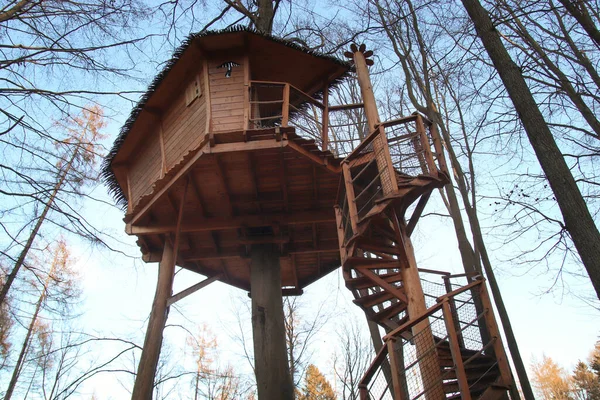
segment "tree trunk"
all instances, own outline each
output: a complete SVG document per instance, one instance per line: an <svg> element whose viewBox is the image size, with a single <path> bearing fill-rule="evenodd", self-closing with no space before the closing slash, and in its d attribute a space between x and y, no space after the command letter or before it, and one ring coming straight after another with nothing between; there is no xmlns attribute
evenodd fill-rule
<svg viewBox="0 0 600 400"><path fill-rule="evenodd" d="M257 386L258 398L262 400L294 400L294 390L287 357L285 338L285 330L281 284L281 273L277 249L271 245L253 245L251 251L251 283L252 315L255 367Z"/></svg>
<svg viewBox="0 0 600 400"><path fill-rule="evenodd" d="M597 295L600 299L600 233L597 228L578 187L559 149L545 120L518 67L513 61L503 44L487 12L481 5L478 0L461 0L475 26L477 33L501 78L520 118L525 130L559 206L565 223L564 229L568 231L587 271Z"/></svg>
<svg viewBox="0 0 600 400"><path fill-rule="evenodd" d="M16 386L20 373L22 369L24 360L30 346L31 338L37 318L41 309L41 307L45 298L47 283L47 281L42 289L42 293L39 298L33 315L31 320L18 358L15 366L13 372L8 388L5 395L4 400L10 400Z"/></svg>
<svg viewBox="0 0 600 400"><path fill-rule="evenodd" d="M132 395L132 400L151 400L153 391L154 379L160 355L163 338L163 333L168 315L169 308L167 305L167 300L171 295L176 261L177 243L173 246L167 237L165 239L164 248L162 258L159 264L159 273L156 291L148 325L141 357L139 363Z"/></svg>
<svg viewBox="0 0 600 400"><path fill-rule="evenodd" d="M558 0L565 8L572 17L576 19L579 24L583 27L586 32L595 43L600 47L600 32L595 25L588 12L585 4L584 0Z"/></svg>
<svg viewBox="0 0 600 400"><path fill-rule="evenodd" d="M0 290L0 306L4 304L7 294L24 262L33 243L54 202L59 191L62 187L73 164L78 154L77 146L63 170L60 171L57 182L54 187L49 199L46 203L41 215L37 220L35 225L29 236L27 241L16 262L13 268L7 277L6 281Z"/></svg>

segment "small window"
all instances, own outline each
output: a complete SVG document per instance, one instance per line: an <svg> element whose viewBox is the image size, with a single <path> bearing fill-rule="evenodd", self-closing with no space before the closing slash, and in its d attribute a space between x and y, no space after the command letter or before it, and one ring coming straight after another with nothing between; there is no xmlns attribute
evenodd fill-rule
<svg viewBox="0 0 600 400"><path fill-rule="evenodd" d="M186 89L186 105L188 106L192 104L195 100L197 98L201 97L202 93L201 91L200 80L200 76L196 76L194 80L190 83Z"/></svg>

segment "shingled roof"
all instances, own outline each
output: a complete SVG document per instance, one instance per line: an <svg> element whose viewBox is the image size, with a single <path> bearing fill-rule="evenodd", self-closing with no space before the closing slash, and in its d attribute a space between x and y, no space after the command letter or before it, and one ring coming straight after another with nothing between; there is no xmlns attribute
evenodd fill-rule
<svg viewBox="0 0 600 400"><path fill-rule="evenodd" d="M103 161L101 175L103 181L108 187L109 191L114 197L117 203L126 207L127 201L112 169L112 162L122 146L135 122L149 100L165 78L170 72L193 42L198 39L225 34L240 32L244 32L261 37L318 58L324 59L339 65L347 69L349 72L339 77L335 81L330 83L330 90L347 76L352 67L351 63L339 59L333 56L314 51L285 39L259 32L251 28L243 26L236 26L221 30L206 31L189 35L175 51L172 57L166 64L162 71L157 74L149 86L147 91L143 94L138 102L133 108L128 118L122 127L114 142L112 147ZM314 93L313 97L318 98L323 94L321 93Z"/></svg>

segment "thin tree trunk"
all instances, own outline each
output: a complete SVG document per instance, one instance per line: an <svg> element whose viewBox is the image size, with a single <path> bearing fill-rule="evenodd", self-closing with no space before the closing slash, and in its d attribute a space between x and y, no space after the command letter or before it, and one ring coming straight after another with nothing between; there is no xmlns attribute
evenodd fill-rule
<svg viewBox="0 0 600 400"><path fill-rule="evenodd" d="M570 235L590 278L597 295L600 299L600 233L597 228L578 187L562 154L518 67L513 61L503 44L487 12L477 0L461 0L475 26L477 33L501 78L520 118L525 130L559 206L565 223L564 228Z"/></svg>
<svg viewBox="0 0 600 400"><path fill-rule="evenodd" d="M52 275L55 269L56 259L51 270L43 285L41 294L36 304L35 310L31 320L18 358L8 387L5 395L4 400L10 400L11 398L17 383L23 366L25 357L31 344L31 337L43 303L46 297L47 289Z"/></svg>
<svg viewBox="0 0 600 400"><path fill-rule="evenodd" d="M13 283L29 252L34 241L38 234L41 227L54 203L59 191L62 187L73 164L78 154L78 148L77 146L67 164L59 174L58 180L54 187L50 197L46 203L42 212L29 236L27 241L16 262L13 268L7 277L5 283L0 290L0 307L4 304L7 294Z"/></svg>

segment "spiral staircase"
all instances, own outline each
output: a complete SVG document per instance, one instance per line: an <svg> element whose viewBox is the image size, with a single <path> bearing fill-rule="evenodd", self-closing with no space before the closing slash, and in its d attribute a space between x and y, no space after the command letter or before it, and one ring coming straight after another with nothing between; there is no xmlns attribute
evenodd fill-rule
<svg viewBox="0 0 600 400"><path fill-rule="evenodd" d="M418 269L410 237L432 192L450 182L443 154L442 143L435 126L420 114L416 113L411 116L380 124L342 163L343 175L335 209L343 273L346 285L354 295L354 303L364 311L368 319L376 323L386 331L385 343L360 383L360 399L498 399L507 398L513 382L483 278L472 274L452 275L446 272ZM438 279L430 284L424 284L423 277L432 275Z"/></svg>

